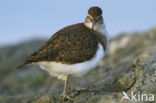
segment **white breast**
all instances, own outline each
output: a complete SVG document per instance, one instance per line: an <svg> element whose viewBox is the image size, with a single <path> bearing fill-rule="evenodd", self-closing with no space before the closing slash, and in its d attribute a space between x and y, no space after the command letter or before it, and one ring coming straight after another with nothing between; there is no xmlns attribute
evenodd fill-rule
<svg viewBox="0 0 156 103"><path fill-rule="evenodd" d="M81 76L87 73L96 67L104 56L104 52L103 48L101 44L98 44L98 49L94 57L90 60L80 63L73 64L71 65L65 64L54 62L42 61L44 62L40 62L36 63L39 64L42 69L47 71L51 74L50 75L58 77L59 79L63 79L63 80L65 79L65 75L67 74L75 76Z"/></svg>

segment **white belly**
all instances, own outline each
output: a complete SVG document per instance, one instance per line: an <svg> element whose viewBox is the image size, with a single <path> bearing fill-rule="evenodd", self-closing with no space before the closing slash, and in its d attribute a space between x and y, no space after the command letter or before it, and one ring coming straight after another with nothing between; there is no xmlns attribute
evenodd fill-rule
<svg viewBox="0 0 156 103"><path fill-rule="evenodd" d="M104 52L103 48L101 44L98 44L98 49L95 56L90 60L80 63L73 64L71 65L65 64L54 62L50 62L44 61L36 63L39 64L41 68L42 69L47 71L51 74L50 75L60 78L58 79L63 79L63 80L65 79L65 75L68 74L74 76L81 76L87 73L93 69L97 66L104 56Z"/></svg>

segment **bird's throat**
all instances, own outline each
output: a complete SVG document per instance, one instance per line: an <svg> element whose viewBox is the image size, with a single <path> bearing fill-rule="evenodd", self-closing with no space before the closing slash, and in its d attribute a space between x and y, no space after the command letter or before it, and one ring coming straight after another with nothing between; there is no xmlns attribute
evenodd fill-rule
<svg viewBox="0 0 156 103"><path fill-rule="evenodd" d="M93 24L94 23L90 22L86 23L85 21L84 25L90 29L100 33L102 33L102 30L105 29L103 25L104 24L94 24L94 27Z"/></svg>

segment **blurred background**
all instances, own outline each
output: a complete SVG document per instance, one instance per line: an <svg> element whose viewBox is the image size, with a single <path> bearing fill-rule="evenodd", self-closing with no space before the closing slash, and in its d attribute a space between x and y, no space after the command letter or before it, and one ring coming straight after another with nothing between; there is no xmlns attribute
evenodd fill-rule
<svg viewBox="0 0 156 103"><path fill-rule="evenodd" d="M74 98L74 102L64 102L68 103L119 103L122 97L122 93L124 90L127 94L131 94L131 91L143 93L154 94L156 95L156 12L156 0L0 0L0 103L62 103L60 96L63 90L64 82L54 77L49 76L49 74L41 69L37 66L29 66L19 70L14 69L25 61L25 58L29 56L44 45L48 38L57 31L66 26L77 23L84 22L88 9L92 6L98 6L102 8L106 28L112 39L108 47L106 55L99 65L93 70L84 76L79 78L69 78L74 87L82 87L89 88L89 91L85 92L75 92L70 94L69 87L67 93ZM128 101L123 103L130 103Z"/></svg>
<svg viewBox="0 0 156 103"><path fill-rule="evenodd" d="M103 14L107 30L111 36L112 37L116 36L117 35L122 32L130 33L131 32L140 32L145 31L156 25L156 13L154 12L156 9L156 1L154 0L116 0L118 1L110 0L96 0L92 1L88 0L80 0L76 1L72 0L65 1L67 0L45 0L47 1L39 0L0 0L0 37L1 35L0 41L0 45L4 45L18 43L22 41L37 38L42 38L46 39L48 38L57 31L62 28L69 25L81 22L83 22L87 14L87 10L92 6L98 6L102 8L103 10Z"/></svg>

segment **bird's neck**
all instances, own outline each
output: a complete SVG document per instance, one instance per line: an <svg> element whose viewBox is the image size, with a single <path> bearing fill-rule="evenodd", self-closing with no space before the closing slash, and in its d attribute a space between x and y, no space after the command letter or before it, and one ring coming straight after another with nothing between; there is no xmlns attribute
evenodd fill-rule
<svg viewBox="0 0 156 103"><path fill-rule="evenodd" d="M103 24L96 24L95 23L94 28L93 30L97 32L102 33L102 32L105 28L105 25ZM85 22L84 25L90 29L92 29L92 22Z"/></svg>

